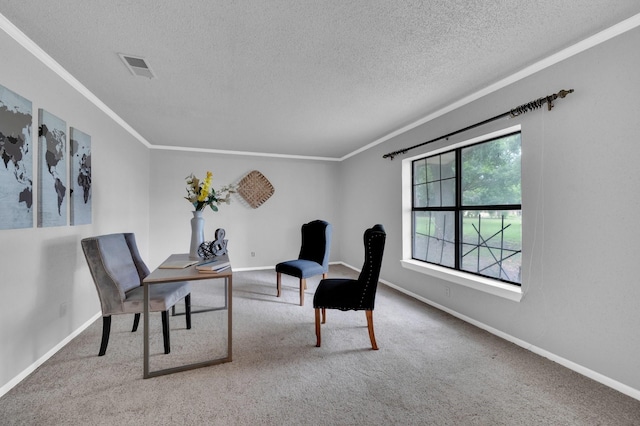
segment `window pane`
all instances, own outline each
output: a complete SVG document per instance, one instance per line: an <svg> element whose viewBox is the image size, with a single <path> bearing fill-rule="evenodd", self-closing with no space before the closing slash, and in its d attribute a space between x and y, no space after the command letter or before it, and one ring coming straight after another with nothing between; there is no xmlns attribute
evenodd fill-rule
<svg viewBox="0 0 640 426"><path fill-rule="evenodd" d="M462 161L462 203L466 206L493 205L521 204L521 141L519 133L461 149Z"/></svg>
<svg viewBox="0 0 640 426"><path fill-rule="evenodd" d="M440 183L441 182L438 181L427 184L427 190L428 200L427 207L441 207L441 198Z"/></svg>
<svg viewBox="0 0 640 426"><path fill-rule="evenodd" d="M414 200L413 198L414 207L427 207L427 188L426 184L421 184L414 187Z"/></svg>
<svg viewBox="0 0 640 426"><path fill-rule="evenodd" d="M414 187L413 192L414 207L418 208L429 207L455 207L456 199L455 151L414 161L413 164L413 179ZM426 188L422 185L426 183Z"/></svg>
<svg viewBox="0 0 640 426"><path fill-rule="evenodd" d="M441 155L441 179L455 178L455 151L450 151L452 152L445 153Z"/></svg>
<svg viewBox="0 0 640 426"><path fill-rule="evenodd" d="M438 155L436 156L430 157L426 159L427 163L427 180L430 182L435 181L440 179L440 156Z"/></svg>
<svg viewBox="0 0 640 426"><path fill-rule="evenodd" d="M521 251L522 247L521 230L521 211L500 211L484 212L463 210L462 229L462 236L461 269L467 271L491 277L516 283L521 283Z"/></svg>
<svg viewBox="0 0 640 426"><path fill-rule="evenodd" d="M426 164L424 159L413 162L413 181L414 185L424 183L426 182Z"/></svg>
<svg viewBox="0 0 640 426"><path fill-rule="evenodd" d="M455 179L449 179L441 181L442 189L442 198L441 202L443 207L454 207L456 203L456 198L455 189L456 191L455 183Z"/></svg>
<svg viewBox="0 0 640 426"><path fill-rule="evenodd" d="M413 219L413 258L449 267L455 267L455 248L454 244L455 234L455 212L414 212Z"/></svg>

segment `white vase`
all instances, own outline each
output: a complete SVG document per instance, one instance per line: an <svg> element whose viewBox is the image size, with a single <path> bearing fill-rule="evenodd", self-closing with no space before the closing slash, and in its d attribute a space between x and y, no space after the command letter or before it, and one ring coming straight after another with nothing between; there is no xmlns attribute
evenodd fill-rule
<svg viewBox="0 0 640 426"><path fill-rule="evenodd" d="M191 220L191 240L189 256L192 259L199 259L200 257L198 253L199 246L204 242L204 225L205 223L202 211L193 211L193 217Z"/></svg>

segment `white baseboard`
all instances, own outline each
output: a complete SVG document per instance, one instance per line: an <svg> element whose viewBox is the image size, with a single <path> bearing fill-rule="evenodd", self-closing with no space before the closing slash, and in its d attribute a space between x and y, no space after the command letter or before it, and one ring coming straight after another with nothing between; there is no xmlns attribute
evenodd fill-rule
<svg viewBox="0 0 640 426"><path fill-rule="evenodd" d="M635 399L640 401L640 390L631 387L588 368L524 341L457 312L387 281L381 279L380 282L403 293L449 314L499 337L534 353L557 363L567 368ZM349 265L343 263L343 265L355 270L359 270Z"/></svg>
<svg viewBox="0 0 640 426"><path fill-rule="evenodd" d="M237 268L233 267L233 272L253 271L263 270L267 270L269 269L274 270L275 266L260 266L258 267L253 267Z"/></svg>
<svg viewBox="0 0 640 426"><path fill-rule="evenodd" d="M0 388L0 397L3 396L24 379L33 372L67 344L87 328L101 316L100 311L92 317L69 335L40 358Z"/></svg>

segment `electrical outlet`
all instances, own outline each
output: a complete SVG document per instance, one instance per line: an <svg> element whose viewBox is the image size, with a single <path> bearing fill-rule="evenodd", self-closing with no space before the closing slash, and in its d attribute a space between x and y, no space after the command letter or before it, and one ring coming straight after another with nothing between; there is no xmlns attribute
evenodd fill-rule
<svg viewBox="0 0 640 426"><path fill-rule="evenodd" d="M251 253L251 257L255 257L255 252L252 251Z"/></svg>
<svg viewBox="0 0 640 426"><path fill-rule="evenodd" d="M59 317L61 318L65 316L67 312L67 304L68 303L64 302L60 304L59 311Z"/></svg>
<svg viewBox="0 0 640 426"><path fill-rule="evenodd" d="M445 293L446 297L450 297L451 296L450 287L446 286L448 287L445 287Z"/></svg>

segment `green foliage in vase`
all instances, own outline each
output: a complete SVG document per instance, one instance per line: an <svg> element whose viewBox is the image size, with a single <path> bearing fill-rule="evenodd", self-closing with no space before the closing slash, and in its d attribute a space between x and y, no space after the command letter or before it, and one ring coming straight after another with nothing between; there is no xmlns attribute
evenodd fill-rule
<svg viewBox="0 0 640 426"><path fill-rule="evenodd" d="M208 206L214 211L218 211L218 205L223 203L230 204L231 200L231 194L237 191L235 185L226 185L216 191L212 186L213 177L212 172L208 171L204 180L200 181L193 173L186 178L187 188L186 187L187 194L186 199L193 205L196 211L202 211Z"/></svg>

